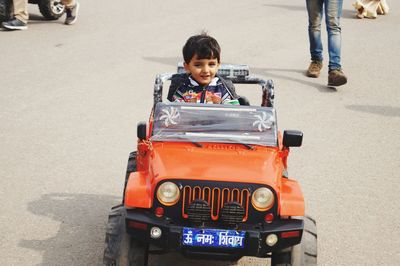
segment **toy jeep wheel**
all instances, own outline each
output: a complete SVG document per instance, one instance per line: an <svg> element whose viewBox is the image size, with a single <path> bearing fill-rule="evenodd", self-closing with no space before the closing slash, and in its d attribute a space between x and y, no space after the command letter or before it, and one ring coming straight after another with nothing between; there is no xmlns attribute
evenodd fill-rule
<svg viewBox="0 0 400 266"><path fill-rule="evenodd" d="M12 15L12 1L8 0L0 0L0 22L7 21L9 20Z"/></svg>
<svg viewBox="0 0 400 266"><path fill-rule="evenodd" d="M103 265L110 266L140 266L147 265L148 251L147 247L143 244L131 238L129 234L127 234L125 224L125 213L124 208L122 205L113 208L109 216L106 232L104 256L103 259Z"/></svg>
<svg viewBox="0 0 400 266"><path fill-rule="evenodd" d="M304 229L302 238L301 243L295 246L273 253L271 259L271 266L317 266L317 238L316 221L309 217L304 217Z"/></svg>
<svg viewBox="0 0 400 266"><path fill-rule="evenodd" d="M61 2L60 0L40 0L38 4L40 12L46 19L51 20L56 20L62 16L65 11L65 7Z"/></svg>

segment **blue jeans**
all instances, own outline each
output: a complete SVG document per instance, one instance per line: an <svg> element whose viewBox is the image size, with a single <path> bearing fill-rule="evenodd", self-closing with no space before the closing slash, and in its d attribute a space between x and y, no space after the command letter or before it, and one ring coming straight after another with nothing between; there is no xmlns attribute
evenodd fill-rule
<svg viewBox="0 0 400 266"><path fill-rule="evenodd" d="M328 36L329 64L329 70L341 68L341 35L340 18L342 14L342 8L343 0L306 0L309 22L308 30L309 36L311 60L323 61L323 49L321 39L321 24L323 13L325 13L325 19Z"/></svg>

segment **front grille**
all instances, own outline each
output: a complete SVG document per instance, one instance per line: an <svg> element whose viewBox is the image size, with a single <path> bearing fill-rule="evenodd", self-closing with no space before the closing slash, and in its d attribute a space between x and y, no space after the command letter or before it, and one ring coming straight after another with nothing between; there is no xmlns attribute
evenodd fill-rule
<svg viewBox="0 0 400 266"><path fill-rule="evenodd" d="M229 187L222 188L216 187L212 188L208 187L192 186L187 185L183 187L182 200L182 217L191 220L194 214L192 211L192 203L196 203L196 207L199 202L203 202L201 207L202 215L204 215L205 202L208 206L209 210L209 215L206 217L210 217L214 221L220 220L229 223L236 222L234 223L246 222L248 218L250 191L246 188L233 188ZM204 216L203 219L207 219Z"/></svg>

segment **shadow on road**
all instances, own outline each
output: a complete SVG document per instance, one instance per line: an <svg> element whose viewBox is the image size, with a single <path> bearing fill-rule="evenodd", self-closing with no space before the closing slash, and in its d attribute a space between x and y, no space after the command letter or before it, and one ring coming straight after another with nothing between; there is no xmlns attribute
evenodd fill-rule
<svg viewBox="0 0 400 266"><path fill-rule="evenodd" d="M346 105L345 107L348 109L355 111L373 114L382 116L391 117L400 117L400 108L398 107L369 105Z"/></svg>
<svg viewBox="0 0 400 266"><path fill-rule="evenodd" d="M149 261L148 265L151 266L189 266L187 265L194 266L205 266L203 265L212 266L269 266L270 264L268 259L264 258L243 257L239 261L235 262L223 261L201 260L191 260L184 257L177 253L167 253L169 254L157 255L152 255L149 257Z"/></svg>
<svg viewBox="0 0 400 266"><path fill-rule="evenodd" d="M65 15L64 14L61 18L54 20L49 20L42 16L37 14L31 14L29 15L28 28L30 24L31 25L48 24L64 24Z"/></svg>
<svg viewBox="0 0 400 266"><path fill-rule="evenodd" d="M105 229L109 211L111 207L119 203L120 199L107 195L81 194L56 193L44 195L39 199L28 204L28 210L36 215L48 217L56 221L60 222L59 230L55 236L47 239L21 240L19 246L35 250L43 254L42 265L46 266L61 265L101 265L103 253L105 233Z"/></svg>
<svg viewBox="0 0 400 266"><path fill-rule="evenodd" d="M28 204L28 210L36 215L48 217L56 221L60 222L60 228L55 236L47 239L22 240L19 244L20 247L27 248L37 251L43 254L41 266L51 266L58 265L62 266L81 265L102 265L103 254L106 224L110 207L118 204L120 199L115 197L104 195L82 194L54 193L44 195L39 199ZM199 261L186 259L177 253L168 253L170 254L156 255L154 254L149 257L149 266L173 265L176 266L182 265L200 266L204 265L213 266L242 265L267 265L267 259L247 258L243 258L237 263L212 261L206 260Z"/></svg>
<svg viewBox="0 0 400 266"><path fill-rule="evenodd" d="M34 14L30 14L29 17L29 22L36 21L44 21L48 22L51 20L49 20L44 17L40 15Z"/></svg>
<svg viewBox="0 0 400 266"><path fill-rule="evenodd" d="M303 7L303 5L301 6L284 5L270 4L265 4L262 6L266 6L269 7L285 9L291 11L306 11L306 7L305 2Z"/></svg>

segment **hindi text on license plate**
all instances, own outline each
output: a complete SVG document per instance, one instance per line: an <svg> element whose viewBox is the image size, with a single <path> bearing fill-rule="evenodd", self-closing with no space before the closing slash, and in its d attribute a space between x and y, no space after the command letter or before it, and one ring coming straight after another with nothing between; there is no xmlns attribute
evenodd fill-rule
<svg viewBox="0 0 400 266"><path fill-rule="evenodd" d="M245 231L228 230L216 229L209 229L187 228L183 228L182 240L182 244L186 246L211 247L234 248L244 248Z"/></svg>

